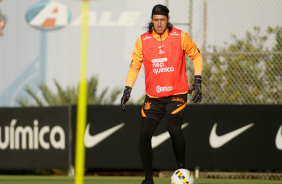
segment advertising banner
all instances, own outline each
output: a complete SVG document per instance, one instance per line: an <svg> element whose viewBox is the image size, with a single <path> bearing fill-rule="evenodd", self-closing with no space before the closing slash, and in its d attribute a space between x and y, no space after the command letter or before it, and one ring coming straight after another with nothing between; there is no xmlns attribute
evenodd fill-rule
<svg viewBox="0 0 282 184"><path fill-rule="evenodd" d="M281 119L282 105L187 105L182 129L185 140L186 160L186 167L192 169L196 167L204 169L282 169L282 124ZM68 107L32 108L0 108L0 169L69 168L74 165L76 136L76 106ZM142 169L139 151L139 133L141 113L141 106L129 105L124 113L119 106L89 105L84 140L86 151L85 167L91 169ZM176 162L173 152L171 140L167 128L167 120L165 116L159 124L152 139L153 155L153 168L163 170L176 168Z"/></svg>
<svg viewBox="0 0 282 184"><path fill-rule="evenodd" d="M66 169L69 168L70 160L70 147L69 143L70 139L69 129L70 125L69 112L69 107L54 107L50 108L0 108L0 169L27 169L58 168L62 168Z"/></svg>
<svg viewBox="0 0 282 184"><path fill-rule="evenodd" d="M281 118L282 106L272 105L188 105L186 109L185 116L182 128L186 143L185 147L186 151L186 166L189 168L197 167L214 169L218 168L227 169L282 169L282 122ZM90 168L106 168L110 169L127 168L142 168L139 152L139 132L141 111L141 106L128 106L126 111L122 112L119 106L89 106L87 125L85 133L86 159L85 167ZM153 153L153 164L155 169L176 169L176 163L172 148L171 140L166 128L167 121L165 116L159 124L152 139ZM73 110L73 120L76 118ZM75 129L75 124L73 130L73 136Z"/></svg>
<svg viewBox="0 0 282 184"><path fill-rule="evenodd" d="M140 112L140 106L131 106L124 112L122 112L120 106L101 106L88 106L88 111L87 122L84 139L85 143L86 151L86 155L85 168L110 168L114 169L125 168L141 168L141 162L139 158L139 154L138 147L139 145L138 140ZM76 108L72 108L72 120L76 120ZM75 140L75 136L76 124L73 124L73 140ZM73 142L73 149L75 149L75 142Z"/></svg>
<svg viewBox="0 0 282 184"><path fill-rule="evenodd" d="M206 168L243 169L282 169L282 121L281 117L282 107L281 105L195 105L187 106L185 121L189 123L187 130L184 130L185 138L187 142L186 152L187 166Z"/></svg>

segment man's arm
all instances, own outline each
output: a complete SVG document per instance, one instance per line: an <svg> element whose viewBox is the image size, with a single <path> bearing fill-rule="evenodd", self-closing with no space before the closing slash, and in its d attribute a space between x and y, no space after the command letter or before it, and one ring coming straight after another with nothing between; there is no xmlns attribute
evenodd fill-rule
<svg viewBox="0 0 282 184"><path fill-rule="evenodd" d="M135 49L132 54L132 59L127 76L126 81L126 86L130 86L132 88L136 80L143 62L142 44L141 37L139 37L136 42L135 47Z"/></svg>
<svg viewBox="0 0 282 184"><path fill-rule="evenodd" d="M187 54L186 55L190 57L193 61L194 71L194 75L202 75L203 62L201 53L200 52L200 51L187 33L183 32L181 32L181 43L183 51Z"/></svg>
<svg viewBox="0 0 282 184"><path fill-rule="evenodd" d="M142 65L143 60L142 45L141 37L139 37L136 42L135 47L135 49L132 54L132 59L128 72L126 80L126 85L124 90L123 95L121 99L121 106L123 111L125 111L125 105L128 100L129 100L131 91L132 91L133 86L138 76L140 69Z"/></svg>
<svg viewBox="0 0 282 184"><path fill-rule="evenodd" d="M194 82L188 92L190 95L194 90L194 93L192 97L192 100L194 103L201 102L202 98L202 92L201 87L202 79L201 75L202 75L203 62L202 57L200 51L197 47L196 45L191 39L187 33L181 32L181 40L182 48L187 55L193 60L194 72Z"/></svg>

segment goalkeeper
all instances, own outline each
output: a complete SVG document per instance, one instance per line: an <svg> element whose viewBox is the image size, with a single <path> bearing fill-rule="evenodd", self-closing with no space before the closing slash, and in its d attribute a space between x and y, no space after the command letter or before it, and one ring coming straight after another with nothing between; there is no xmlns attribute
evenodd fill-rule
<svg viewBox="0 0 282 184"><path fill-rule="evenodd" d="M187 104L187 93L191 94L194 91L192 98L193 103L201 102L202 97L201 84L202 80L201 76L203 63L201 54L195 43L191 39L187 33L177 29L170 23L169 10L167 7L159 4L153 7L151 17L151 21L146 28L149 30L138 38L135 45L135 49L132 54L132 61L130 65L126 80L126 84L121 101L122 110L125 111L125 105L130 97L130 94L137 77L142 64L144 65L145 71L146 97L141 112L141 121L139 143L139 148L142 162L145 174L145 179L141 184L153 184L152 153L151 139L158 124L161 119L165 114L168 120L168 124L167 128L172 140L173 146L173 150L175 155L178 168L185 168L185 143L181 129L185 108ZM194 82L189 90L188 79L186 74L185 53L193 60L194 72Z"/></svg>

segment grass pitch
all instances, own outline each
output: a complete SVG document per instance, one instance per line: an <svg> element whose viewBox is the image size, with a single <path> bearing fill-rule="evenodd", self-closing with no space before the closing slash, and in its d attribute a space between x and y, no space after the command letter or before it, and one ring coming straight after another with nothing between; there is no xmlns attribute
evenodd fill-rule
<svg viewBox="0 0 282 184"><path fill-rule="evenodd" d="M5 176L0 176L0 184L74 184L74 178L66 176L25 176L11 175L7 176L3 175ZM84 184L140 184L144 177L130 176L132 177L116 176L85 176L84 179ZM195 184L281 184L282 181L276 180L267 180L245 179L215 179L201 178L196 180L195 179ZM170 184L170 178L162 178L154 177L155 184Z"/></svg>

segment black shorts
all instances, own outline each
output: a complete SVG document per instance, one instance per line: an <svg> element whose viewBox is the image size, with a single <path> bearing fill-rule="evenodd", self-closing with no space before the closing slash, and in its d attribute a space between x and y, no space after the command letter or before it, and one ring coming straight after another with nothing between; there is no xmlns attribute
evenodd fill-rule
<svg viewBox="0 0 282 184"><path fill-rule="evenodd" d="M161 98L150 98L147 94L145 98L145 99L141 112L142 117L149 117L154 119L158 121L165 115L163 114L176 114L182 117L184 116L184 111L187 104L187 94L179 94L181 95L177 95Z"/></svg>

